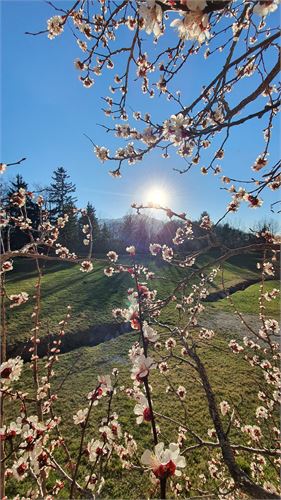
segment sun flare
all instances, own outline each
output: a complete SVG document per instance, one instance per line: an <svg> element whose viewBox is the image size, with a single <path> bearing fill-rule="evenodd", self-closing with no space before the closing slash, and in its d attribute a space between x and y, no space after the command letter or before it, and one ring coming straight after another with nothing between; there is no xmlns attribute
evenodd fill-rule
<svg viewBox="0 0 281 500"><path fill-rule="evenodd" d="M164 206L167 204L168 197L167 193L164 189L156 187L151 187L147 192L146 197L146 201L148 204Z"/></svg>

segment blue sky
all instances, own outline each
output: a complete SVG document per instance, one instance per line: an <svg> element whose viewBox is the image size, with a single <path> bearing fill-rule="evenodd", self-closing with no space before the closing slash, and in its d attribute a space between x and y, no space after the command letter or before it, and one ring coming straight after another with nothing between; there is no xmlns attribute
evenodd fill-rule
<svg viewBox="0 0 281 500"><path fill-rule="evenodd" d="M19 171L29 184L48 185L53 171L59 166L65 167L76 185L79 206L84 206L89 199L96 207L98 215L103 218L120 217L128 211L133 201L141 202L149 188L159 185L169 193L169 204L174 210L187 211L191 218L197 218L203 210L208 210L214 220L221 216L230 196L219 189L221 181L213 176L203 176L196 170L183 175L174 172L172 168L183 168L184 164L177 154L173 155L169 160L165 160L155 153L149 156L140 164L125 168L121 179L114 179L108 175L109 164L101 164L93 154L92 147L83 134L89 135L95 143L113 148L117 141L100 127L98 123L109 123L101 111L101 98L115 71L102 80L97 78L94 86L86 90L78 80L79 73L74 69L73 60L80 55L80 51L69 31L53 40L49 40L46 35L35 37L24 35L25 31L36 31L45 28L47 19L53 15L52 9L43 1L22 1L1 0L2 42L1 46L2 86L2 134L1 141L2 161L9 163L26 155L27 160L20 168L12 166L6 177L8 181ZM223 163L224 174L228 175L234 171L237 177L244 179L263 144L260 122L256 121L248 124L235 132ZM200 85L208 83L212 73L220 63L220 55L206 61L194 58L191 75L190 68L182 73L180 86L189 99ZM132 109L149 110L159 121L174 112L164 100L140 98L137 85L133 84L129 100ZM268 205L278 197L263 193L264 206L257 211L244 208L237 214L229 217L229 221L244 227L251 226L259 219L272 216ZM272 160L279 155L278 136L276 132L272 152ZM55 3L66 7L69 1ZM168 35L172 41L173 33Z"/></svg>

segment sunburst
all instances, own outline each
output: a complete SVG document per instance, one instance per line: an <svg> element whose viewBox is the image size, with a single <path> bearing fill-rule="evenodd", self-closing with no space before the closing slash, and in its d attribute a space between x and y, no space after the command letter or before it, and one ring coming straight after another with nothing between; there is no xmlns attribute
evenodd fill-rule
<svg viewBox="0 0 281 500"><path fill-rule="evenodd" d="M145 196L145 202L150 205L153 206L166 206L168 200L168 196L166 191L162 188L158 187L151 187L147 192Z"/></svg>

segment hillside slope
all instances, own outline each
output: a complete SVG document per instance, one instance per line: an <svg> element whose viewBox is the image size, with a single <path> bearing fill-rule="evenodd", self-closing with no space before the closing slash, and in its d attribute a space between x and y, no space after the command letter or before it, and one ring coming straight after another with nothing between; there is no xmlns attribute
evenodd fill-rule
<svg viewBox="0 0 281 500"><path fill-rule="evenodd" d="M78 266L65 263L48 265L43 268L41 317L41 336L56 332L58 324L64 316L68 305L72 306L71 319L68 326L68 333L77 333L81 331L85 331L98 325L113 324L112 309L116 307L126 307L126 290L133 284L131 276L119 274L109 278L104 275L105 261L98 260L94 261L94 269L90 274L81 273ZM36 281L35 263L17 260L14 264L14 271L8 276L7 289L8 294L27 292L31 299L25 304L12 310L8 310L8 321L9 325L8 344L13 345L19 341L24 341L30 338L31 319L30 319L34 302L32 298ZM171 293L176 283L186 276L186 272L163 262L157 262L154 258L145 257L145 264L156 274L156 278L151 285L158 290L158 296L162 298ZM241 262L228 263L224 264L224 279L226 287L248 279L252 279L258 276L254 268L254 261L251 257L250 263ZM215 281L210 287L211 292L222 288L220 272ZM173 311L169 308L169 314ZM204 264L209 261L205 260Z"/></svg>

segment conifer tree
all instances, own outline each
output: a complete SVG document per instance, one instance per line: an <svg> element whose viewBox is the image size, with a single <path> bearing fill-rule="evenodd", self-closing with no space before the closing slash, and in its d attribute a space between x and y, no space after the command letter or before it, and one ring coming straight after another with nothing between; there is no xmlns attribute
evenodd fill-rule
<svg viewBox="0 0 281 500"><path fill-rule="evenodd" d="M69 181L70 177L67 173L66 169L62 167L58 167L54 172L52 178L53 181L49 189L49 199L51 206L51 216L54 217L62 216L65 212L68 207L74 207L77 200L71 195L76 191L76 187L73 183Z"/></svg>
<svg viewBox="0 0 281 500"><path fill-rule="evenodd" d="M14 207L10 202L12 195L22 189L28 192L29 190L27 182L23 178L21 174L17 174L14 180L11 181L8 187L6 195L3 201L5 205L7 202L8 212L9 216L14 217L18 217L20 214L20 210L18 207ZM10 224L9 234L11 249L17 249L30 241L30 235L28 230L24 231L15 226L13 228L13 223ZM23 216L31 220L32 229L37 229L40 222L39 209L38 205L32 201L31 197L27 197L24 212L21 212ZM7 237L7 230L3 236L5 240Z"/></svg>
<svg viewBox="0 0 281 500"><path fill-rule="evenodd" d="M53 220L67 213L69 220L61 232L60 243L67 247L72 251L77 251L78 233L78 225L77 216L75 212L76 207L75 204L77 200L71 195L76 192L76 187L73 183L69 181L70 177L67 172L63 167L58 167L54 172L52 178L53 182L51 184L49 189L50 217Z"/></svg>

